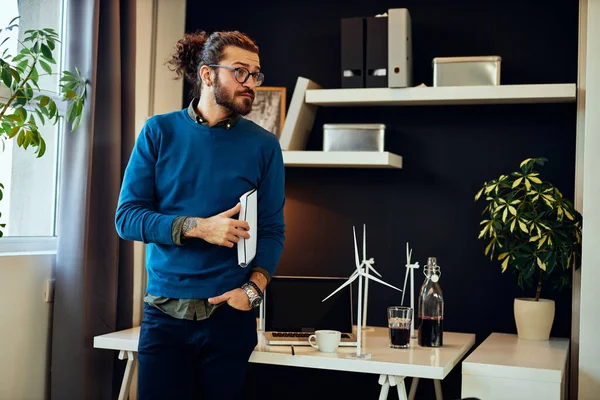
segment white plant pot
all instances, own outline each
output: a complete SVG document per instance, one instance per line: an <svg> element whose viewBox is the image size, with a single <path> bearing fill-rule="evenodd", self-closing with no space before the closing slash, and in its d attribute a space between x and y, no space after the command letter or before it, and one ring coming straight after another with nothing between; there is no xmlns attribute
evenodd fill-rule
<svg viewBox="0 0 600 400"><path fill-rule="evenodd" d="M514 312L518 335L519 339L532 340L548 340L550 335L555 313L555 301L547 299L540 299L536 302L534 298L516 298L514 304Z"/></svg>

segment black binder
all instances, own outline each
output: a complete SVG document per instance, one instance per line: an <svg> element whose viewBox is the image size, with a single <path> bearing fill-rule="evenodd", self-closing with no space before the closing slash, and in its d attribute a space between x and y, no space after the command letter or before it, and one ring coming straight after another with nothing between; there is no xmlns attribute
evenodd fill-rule
<svg viewBox="0 0 600 400"><path fill-rule="evenodd" d="M366 87L370 88L379 87L388 87L388 17L368 17L366 20Z"/></svg>
<svg viewBox="0 0 600 400"><path fill-rule="evenodd" d="M364 18L358 17L356 18L345 18L341 19L341 88L365 88L365 22Z"/></svg>

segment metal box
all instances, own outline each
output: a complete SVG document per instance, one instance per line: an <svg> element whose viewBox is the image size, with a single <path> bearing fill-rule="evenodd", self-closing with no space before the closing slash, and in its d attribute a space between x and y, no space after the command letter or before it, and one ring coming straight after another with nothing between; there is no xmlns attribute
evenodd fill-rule
<svg viewBox="0 0 600 400"><path fill-rule="evenodd" d="M324 124L323 129L323 151L376 151L383 152L384 148L385 124Z"/></svg>
<svg viewBox="0 0 600 400"><path fill-rule="evenodd" d="M433 58L433 86L470 86L493 85L500 85L500 72L501 56L482 56L480 57L465 57Z"/></svg>

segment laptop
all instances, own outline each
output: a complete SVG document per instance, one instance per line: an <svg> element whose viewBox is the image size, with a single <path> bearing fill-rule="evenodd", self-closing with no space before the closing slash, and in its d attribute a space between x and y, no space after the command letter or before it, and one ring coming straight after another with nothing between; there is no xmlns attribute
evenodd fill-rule
<svg viewBox="0 0 600 400"><path fill-rule="evenodd" d="M336 330L342 333L340 346L357 346L356 336L352 331L352 297L351 284L346 287L324 302L322 300L348 280L346 278L326 277L307 277L273 276L265 292L264 309L264 317L265 337L267 345L282 345L309 346L308 337L317 330Z"/></svg>

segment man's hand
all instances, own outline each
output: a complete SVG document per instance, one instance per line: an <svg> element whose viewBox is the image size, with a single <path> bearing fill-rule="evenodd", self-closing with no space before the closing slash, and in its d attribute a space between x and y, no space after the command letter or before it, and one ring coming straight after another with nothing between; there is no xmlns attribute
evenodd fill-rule
<svg viewBox="0 0 600 400"><path fill-rule="evenodd" d="M208 299L210 304L217 304L225 302L230 306L238 310L245 311L249 311L251 308L248 296L244 290L240 288L238 288L227 292L219 296Z"/></svg>
<svg viewBox="0 0 600 400"><path fill-rule="evenodd" d="M209 218L198 218L190 217L185 219L182 229L182 234L184 238L200 238L210 243L231 248L242 238L248 239L250 236L248 232L249 226L247 222L230 218L234 215L240 212L241 206L239 202L235 207Z"/></svg>

